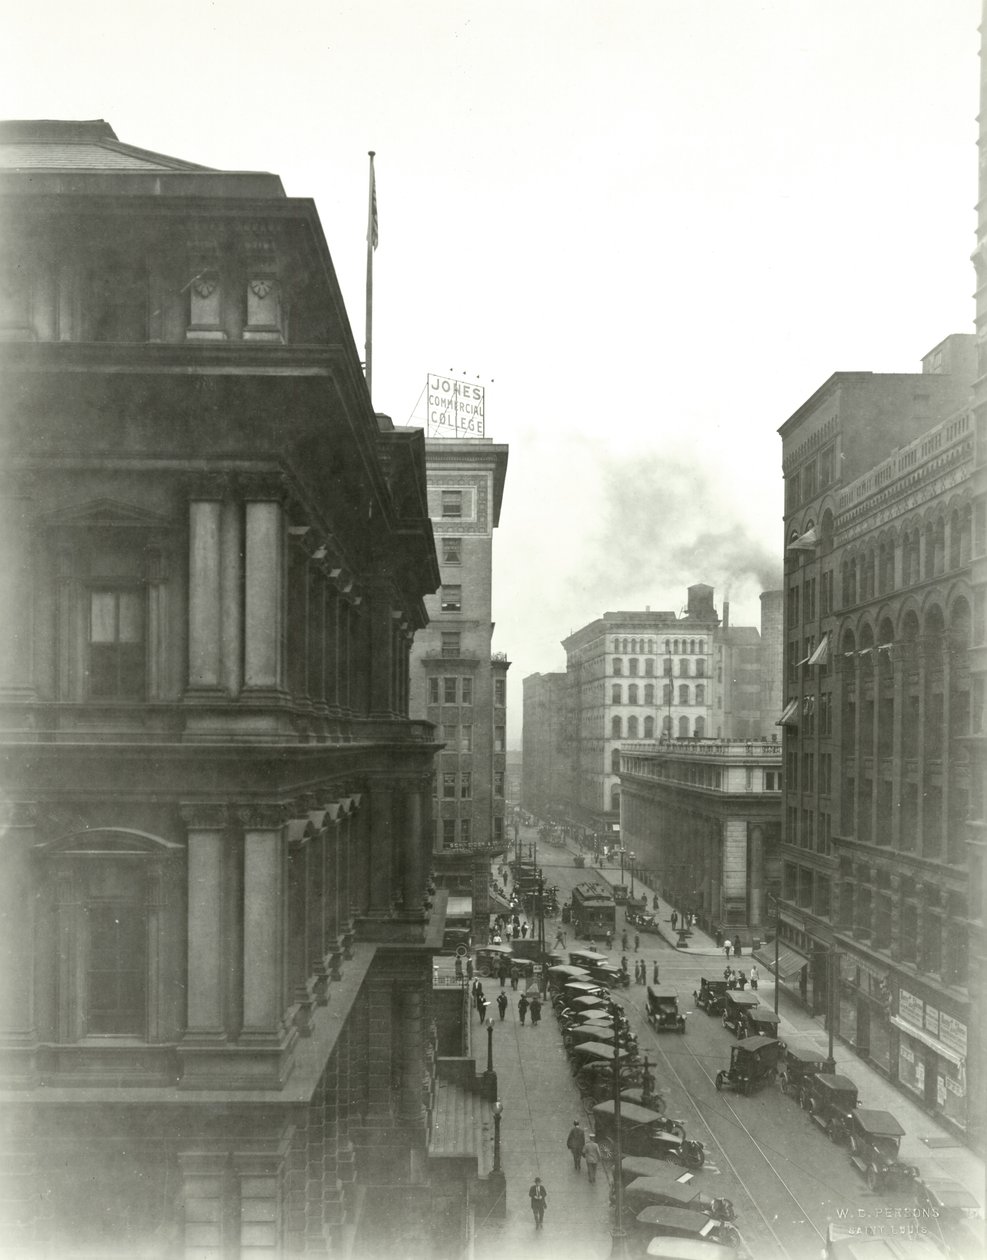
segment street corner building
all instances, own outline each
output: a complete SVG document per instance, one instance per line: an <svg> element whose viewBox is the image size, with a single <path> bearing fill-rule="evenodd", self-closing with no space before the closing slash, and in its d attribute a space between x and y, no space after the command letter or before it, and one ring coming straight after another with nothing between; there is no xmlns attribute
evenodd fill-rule
<svg viewBox="0 0 987 1260"><path fill-rule="evenodd" d="M190 1257L411 1253L411 1235L441 1230L428 1203L427 1146L435 1073L431 959L442 937L445 896L429 900L433 726L408 719L409 649L440 579L428 510L424 436L374 414L320 222L311 200L287 198L276 175L212 170L121 144L105 122L39 122L0 126L0 359L3 365L0 764L3 816L1 1068L3 1079L2 1229L4 1255Z"/></svg>

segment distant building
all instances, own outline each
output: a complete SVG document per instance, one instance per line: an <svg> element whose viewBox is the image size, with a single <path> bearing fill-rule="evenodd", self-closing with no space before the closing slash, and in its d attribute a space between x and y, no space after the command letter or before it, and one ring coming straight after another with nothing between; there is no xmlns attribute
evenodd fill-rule
<svg viewBox="0 0 987 1260"><path fill-rule="evenodd" d="M509 449L488 439L432 439L425 440L429 513L436 539L441 577L441 589L424 600L429 623L415 634L410 663L410 713L434 723L443 747L436 761L433 809L433 867L437 883L457 895L473 897L474 940L485 942L489 921L487 897L491 854L506 844L505 804L506 800L507 656L492 651L492 535L499 522Z"/></svg>
<svg viewBox="0 0 987 1260"><path fill-rule="evenodd" d="M777 890L780 875L781 745L779 740L674 740L666 743L625 745L621 757L620 829L623 847L633 853L635 863L652 871L660 889L680 912L695 912L706 932L717 928L746 945L763 937L771 916L766 895Z"/></svg>
<svg viewBox="0 0 987 1260"><path fill-rule="evenodd" d="M569 804L569 753L566 735L566 697L567 677L565 673L532 674L523 680L523 734L521 804L526 811L538 818L564 817Z"/></svg>
<svg viewBox="0 0 987 1260"><path fill-rule="evenodd" d="M975 432L968 402L975 373L973 337L951 336L925 356L922 374L836 373L781 428L785 480L784 761L781 916L782 975L815 1011L834 1006L840 1036L899 1085L962 1133L982 1132L983 1055L975 1052L980 1015L971 985L971 958L983 958L983 773L973 757L983 733L983 685L971 668L973 644L984 643L984 613L970 580L986 552L984 486L975 480L984 434Z"/></svg>
<svg viewBox="0 0 987 1260"><path fill-rule="evenodd" d="M440 579L426 500L424 440L374 415L322 229L311 200L288 198L274 174L215 171L120 143L106 122L0 124L0 199L3 215L0 345L5 391L0 498L0 735L5 857L0 891L0 1076L4 1087L3 1250L11 1255L189 1257L335 1252L340 1239L368 1255L397 1254L402 1239L434 1222L426 1162L436 1064L431 1023L432 959L442 935L444 898L426 904L434 729L408 717L409 645Z"/></svg>

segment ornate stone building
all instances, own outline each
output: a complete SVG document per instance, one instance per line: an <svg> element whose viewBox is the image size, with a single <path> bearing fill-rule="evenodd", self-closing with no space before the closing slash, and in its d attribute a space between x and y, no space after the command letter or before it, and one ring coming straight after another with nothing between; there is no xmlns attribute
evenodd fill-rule
<svg viewBox="0 0 987 1260"><path fill-rule="evenodd" d="M972 755L983 726L983 691L971 667L971 647L984 638L981 596L979 623L971 573L986 551L984 488L975 481L979 455L968 399L974 375L972 336L949 337L924 358L922 374L836 373L781 428L786 497L784 795L781 923L788 979L816 1011L831 1008L843 1040L963 1133L983 1136L976 1110L984 1055L976 1050L971 959L983 955L978 846L983 834L983 776Z"/></svg>
<svg viewBox="0 0 987 1260"><path fill-rule="evenodd" d="M3 1217L5 1255L225 1256L333 1253L345 1244L378 1256L428 1217L425 1159L431 1091L431 956L442 934L442 900L428 904L433 727L408 720L408 650L439 580L426 495L424 438L374 415L320 223L311 201L287 198L276 175L214 171L121 144L106 123L5 123L0 130L0 352L4 373L0 670L0 764L4 811L0 1057L5 1118Z"/></svg>

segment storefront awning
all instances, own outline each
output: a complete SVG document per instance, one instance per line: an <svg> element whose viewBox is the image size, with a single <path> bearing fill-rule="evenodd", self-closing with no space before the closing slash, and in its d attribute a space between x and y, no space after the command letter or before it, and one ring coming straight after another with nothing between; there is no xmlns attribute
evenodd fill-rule
<svg viewBox="0 0 987 1260"><path fill-rule="evenodd" d="M826 664L828 660L829 648L829 634L827 633L822 639L815 649L807 659L807 665L817 665Z"/></svg>
<svg viewBox="0 0 987 1260"><path fill-rule="evenodd" d="M510 913L511 910L510 903L491 889L488 894L488 900L491 913Z"/></svg>
<svg viewBox="0 0 987 1260"><path fill-rule="evenodd" d="M818 539L816 530L813 526L804 533L788 543L788 550L802 550L811 551L815 549L818 544Z"/></svg>
<svg viewBox="0 0 987 1260"><path fill-rule="evenodd" d="M797 720L799 705L797 698L787 704L780 717L775 724L778 725L797 725Z"/></svg>
<svg viewBox="0 0 987 1260"><path fill-rule="evenodd" d="M790 946L780 945L778 951L778 978L783 981L788 980L795 976L809 963L809 959ZM773 975L775 971L775 952L773 944L762 947L754 953L755 960L767 968Z"/></svg>
<svg viewBox="0 0 987 1260"><path fill-rule="evenodd" d="M950 1062L959 1069L965 1064L963 1057L927 1033L897 1016L891 1016L889 1022L893 1026L932 1050L938 1055Z"/></svg>
<svg viewBox="0 0 987 1260"><path fill-rule="evenodd" d="M473 908L472 896L449 896L447 904L447 919L456 918L466 918L472 916Z"/></svg>

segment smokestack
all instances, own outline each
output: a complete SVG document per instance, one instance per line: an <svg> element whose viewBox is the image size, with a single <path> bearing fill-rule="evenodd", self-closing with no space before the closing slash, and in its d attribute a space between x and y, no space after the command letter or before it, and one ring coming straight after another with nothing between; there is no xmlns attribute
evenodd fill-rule
<svg viewBox="0 0 987 1260"><path fill-rule="evenodd" d="M723 607L721 628L725 629L729 628L729 618L730 604L728 600L723 600Z"/></svg>

